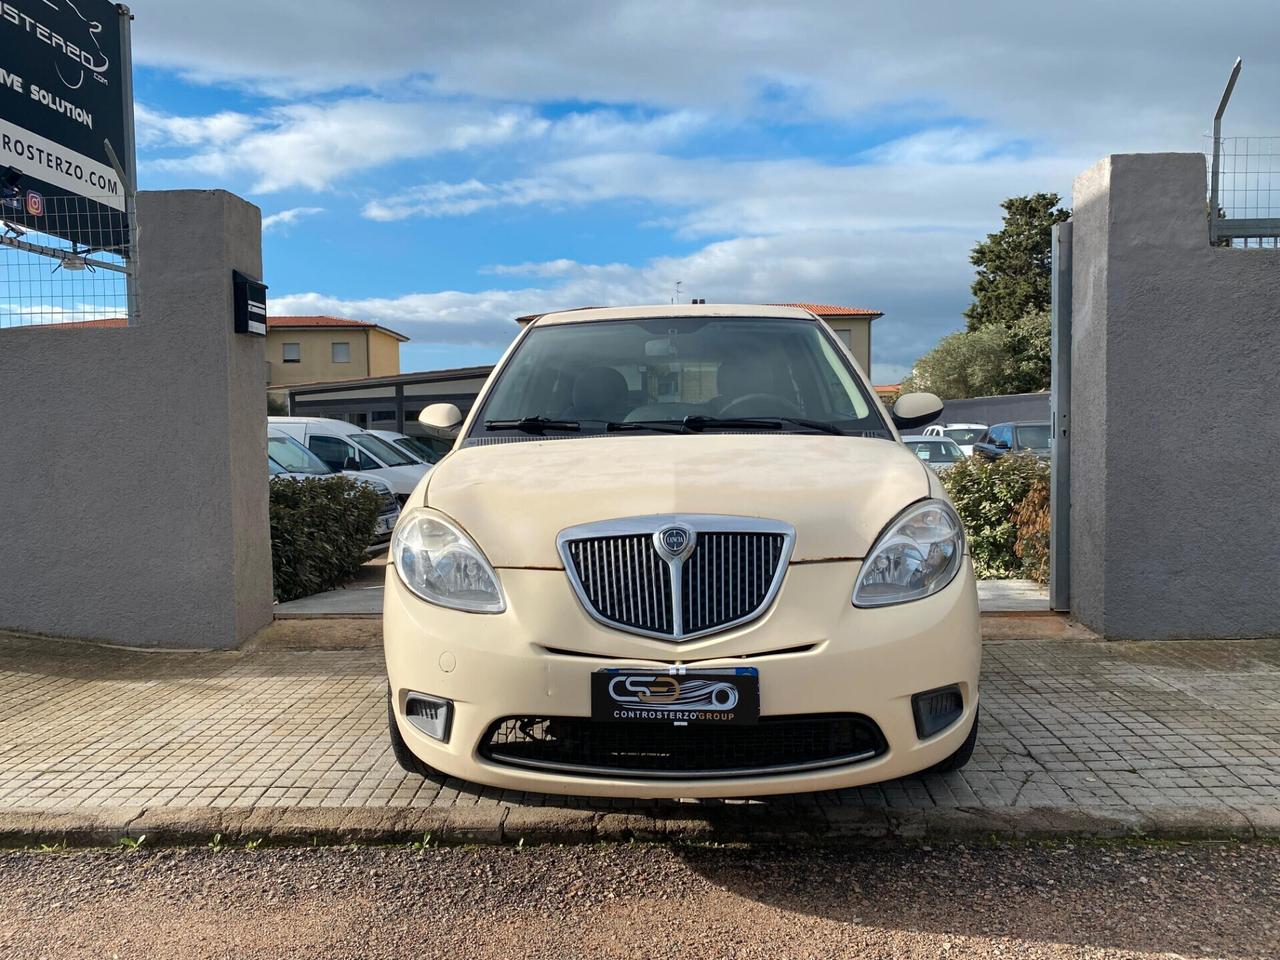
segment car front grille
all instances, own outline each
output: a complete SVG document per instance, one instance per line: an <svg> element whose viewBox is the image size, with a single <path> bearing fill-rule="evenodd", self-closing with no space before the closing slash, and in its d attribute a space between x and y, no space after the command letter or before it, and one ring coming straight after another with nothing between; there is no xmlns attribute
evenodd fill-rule
<svg viewBox="0 0 1280 960"><path fill-rule="evenodd" d="M659 516L585 525L561 533L560 546L570 579L583 605L600 621L620 629L666 639L685 640L744 623L762 614L780 586L794 535L786 524L749 518L698 516ZM658 532L673 525L681 526L692 533L692 548L680 557L665 556L658 543Z"/></svg>
<svg viewBox="0 0 1280 960"><path fill-rule="evenodd" d="M656 723L623 723L575 717L507 717L492 724L481 746L481 755L495 763L591 776L625 776L643 779L684 779L738 777L788 773L863 762L883 754L888 747L876 723L857 713L763 717L756 725L687 727Z"/></svg>

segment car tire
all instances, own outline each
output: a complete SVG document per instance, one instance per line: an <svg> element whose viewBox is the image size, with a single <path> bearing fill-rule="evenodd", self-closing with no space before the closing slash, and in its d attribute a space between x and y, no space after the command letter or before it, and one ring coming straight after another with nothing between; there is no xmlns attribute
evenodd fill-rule
<svg viewBox="0 0 1280 960"><path fill-rule="evenodd" d="M407 772L435 782L442 782L446 776L425 763L412 752L399 730L394 710L391 691L388 687L387 694L388 729L393 754L399 766Z"/></svg>
<svg viewBox="0 0 1280 960"><path fill-rule="evenodd" d="M955 752L929 769L926 773L945 773L957 771L963 768L971 758L977 741L980 714L980 710L975 710L974 719L970 730L966 738Z"/></svg>

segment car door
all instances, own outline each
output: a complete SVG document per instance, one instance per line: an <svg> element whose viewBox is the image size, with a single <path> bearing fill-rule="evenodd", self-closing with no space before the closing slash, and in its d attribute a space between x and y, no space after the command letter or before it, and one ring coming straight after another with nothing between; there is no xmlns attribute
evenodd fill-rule
<svg viewBox="0 0 1280 960"><path fill-rule="evenodd" d="M307 447L331 468L336 471L351 469L370 471L381 469L381 465L371 457L343 438L336 436L312 433L307 438ZM353 467L348 464L348 460L355 460L357 465Z"/></svg>

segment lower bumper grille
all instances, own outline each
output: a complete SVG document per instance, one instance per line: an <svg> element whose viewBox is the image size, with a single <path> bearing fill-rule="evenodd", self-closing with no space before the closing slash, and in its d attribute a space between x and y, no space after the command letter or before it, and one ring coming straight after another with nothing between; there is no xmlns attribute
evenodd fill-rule
<svg viewBox="0 0 1280 960"><path fill-rule="evenodd" d="M648 779L681 779L739 777L788 773L867 761L883 754L888 747L880 730L871 719L854 713L765 717L752 726L690 727L596 721L578 717L508 717L492 724L481 747L481 755L496 763L592 776L621 776Z"/></svg>

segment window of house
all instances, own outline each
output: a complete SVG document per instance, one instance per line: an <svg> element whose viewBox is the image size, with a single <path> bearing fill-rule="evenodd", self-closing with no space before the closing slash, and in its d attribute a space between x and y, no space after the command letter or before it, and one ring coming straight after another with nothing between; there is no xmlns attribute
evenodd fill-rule
<svg viewBox="0 0 1280 960"><path fill-rule="evenodd" d="M286 363L298 363L301 359L300 343L296 342L286 342L282 344L282 361Z"/></svg>
<svg viewBox="0 0 1280 960"><path fill-rule="evenodd" d="M351 363L350 342L334 342L331 344L332 350L332 363Z"/></svg>

